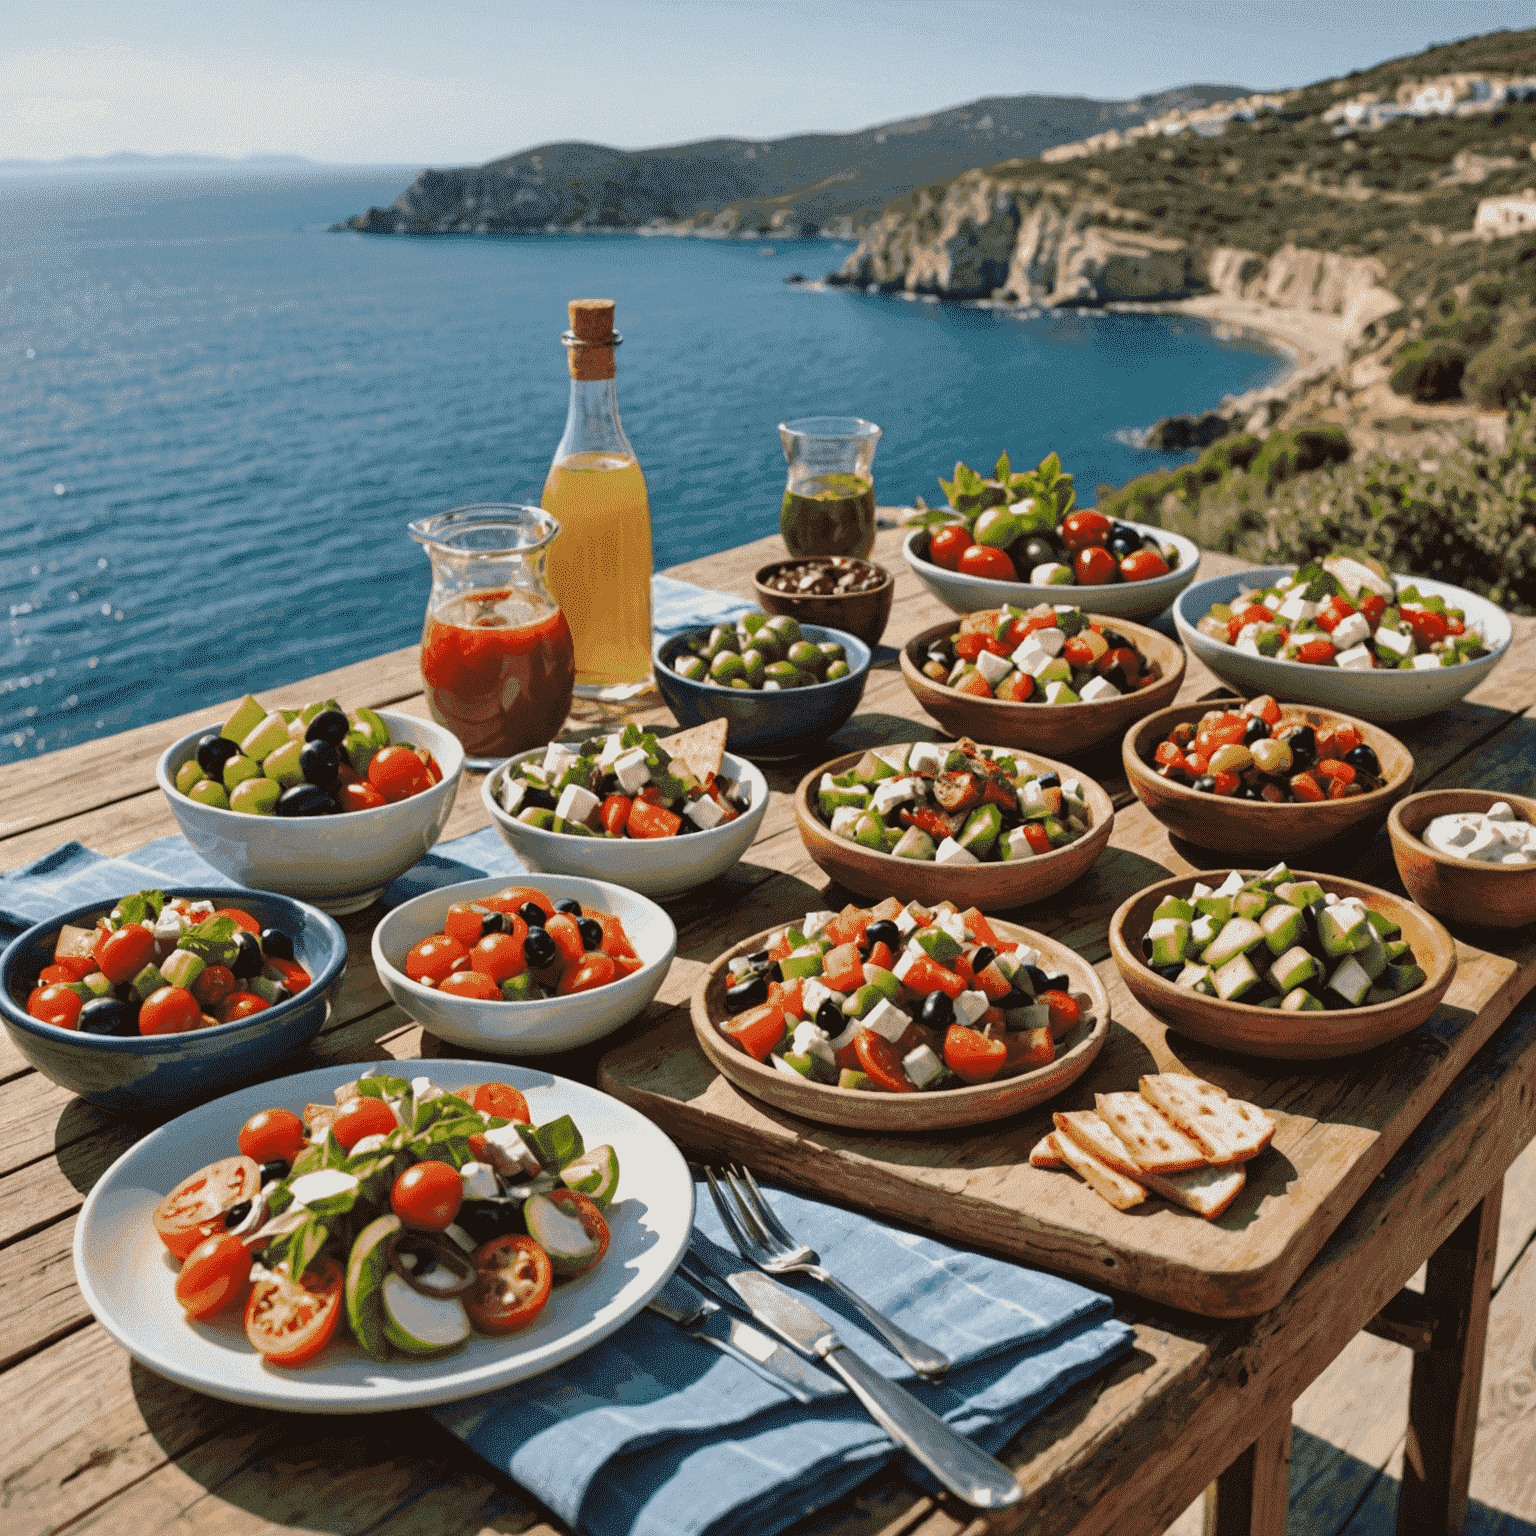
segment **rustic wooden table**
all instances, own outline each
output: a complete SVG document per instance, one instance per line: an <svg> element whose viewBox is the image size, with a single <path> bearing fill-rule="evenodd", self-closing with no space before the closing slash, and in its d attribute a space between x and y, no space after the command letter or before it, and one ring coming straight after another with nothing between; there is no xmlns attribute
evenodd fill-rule
<svg viewBox="0 0 1536 1536"><path fill-rule="evenodd" d="M1110 1286L1138 1338L1134 1354L1057 1405L1006 1452L1026 1491L1022 1503L990 1524L890 1473L801 1527L828 1536L949 1536L962 1530L1162 1531L1207 1484L1207 1528L1234 1532L1283 1528L1291 1402L1365 1326L1415 1350L1399 1530L1455 1530L1464 1513L1503 1173L1536 1132L1536 1012L1514 1008L1536 979L1536 934L1457 932L1461 972L1436 1019L1382 1057L1313 1076L1198 1055L1141 1014L1119 983L1103 939L1110 911L1128 889L1195 867L1129 795L1111 752L1083 762L1122 806L1108 853L1091 875L1052 905L1009 915L1067 938L1097 965L1112 993L1119 1046L1230 1081L1278 1113L1289 1174L1264 1200L1290 1209L1287 1250L1266 1256L1257 1316L1214 1319L1160 1301L1157 1257L1083 1236L1085 1197L1066 1175L1052 1175L1073 1220L1044 1223L1020 1167L1028 1141L980 1134L918 1158L932 1201L948 1196L979 1242L1027 1251ZM561 1527L421 1413L336 1419L287 1416L230 1405L168 1383L128 1360L90 1316L74 1283L71 1247L77 1211L102 1170L144 1131L95 1109L30 1071L7 1039L0 1046L0 1377L15 1422L0 1457L0 1523L8 1532L307 1529L397 1536L486 1531L551 1533ZM803 852L786 793L810 762L772 769L773 804L748 858L726 879L675 904L680 955L655 1006L606 1047L605 1080L642 1100L687 1144L720 1122L720 1085L658 1070L689 1047L685 1005L701 969L729 941L800 913L826 881ZM152 777L164 743L221 712L217 703L196 714L0 769L0 868L13 869L72 839L110 855L176 830ZM1419 761L1419 786L1465 784L1521 790L1529 780L1536 700L1536 625L1517 619L1514 652L1462 706L1399 731ZM436 1054L442 1049L385 997L366 953L376 911L345 919L352 955L341 1003L306 1059L282 1068ZM879 1147L775 1123L737 1096L731 1112L763 1121L731 1148L812 1188L833 1176L889 1209ZM325 695L425 714L413 648L263 694L282 704ZM860 712L826 751L931 735L886 649L879 654ZM875 554L899 575L887 647L944 615L905 569L895 533L885 532ZM776 540L677 567L671 574L744 594ZM1349 855L1360 878L1399 890L1383 838ZM466 778L446 837L483 826L477 779ZM541 1063L594 1082L601 1049ZM1192 662L1182 697L1202 696L1216 681ZM1015 1212L1007 1243L986 1228L985 1211ZM1400 1288L1429 1259L1423 1299ZM937 1224L919 1201L902 1208L908 1219ZM1191 1217L1181 1228L1195 1244L1210 1235ZM1207 554L1206 575L1240 564Z"/></svg>

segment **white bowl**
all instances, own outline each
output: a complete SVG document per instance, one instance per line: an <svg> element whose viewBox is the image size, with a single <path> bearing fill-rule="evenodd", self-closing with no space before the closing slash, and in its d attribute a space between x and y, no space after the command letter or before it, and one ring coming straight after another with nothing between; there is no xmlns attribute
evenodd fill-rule
<svg viewBox="0 0 1536 1536"><path fill-rule="evenodd" d="M652 897L673 896L721 875L739 861L754 840L766 812L770 792L763 774L747 760L725 753L721 763L731 778L750 792L749 809L734 820L711 829L663 839L587 838L535 828L504 811L498 798L508 773L527 760L542 757L547 749L542 747L514 756L486 777L481 790L482 801L503 839L530 869L608 881Z"/></svg>
<svg viewBox="0 0 1536 1536"><path fill-rule="evenodd" d="M1182 643L1212 672L1247 695L1269 694L1276 698L1333 709L1378 722L1414 719L1451 706L1478 685L1503 658L1511 643L1512 629L1506 613L1488 600L1446 583L1416 576L1399 576L1397 581L1415 584L1424 595L1440 594L1449 605L1464 609L1469 627L1478 626L1491 653L1473 661L1429 671L1386 669L1355 671L1249 655L1200 633L1196 625L1215 603L1229 603L1241 590L1263 588L1295 570L1295 566L1260 567L1212 578L1189 588L1175 605L1175 623Z"/></svg>
<svg viewBox="0 0 1536 1536"><path fill-rule="evenodd" d="M156 767L157 781L184 835L201 856L221 872L247 886L297 897L333 914L349 914L373 903L388 882L418 862L440 838L453 808L464 763L463 747L452 733L434 723L403 714L380 711L393 741L430 749L444 775L440 784L397 804L331 816L295 818L247 814L206 806L180 793L173 784L179 767L194 756L201 736L221 730L222 722L206 725L178 740L163 753Z"/></svg>
<svg viewBox="0 0 1536 1536"><path fill-rule="evenodd" d="M956 613L970 613L1009 604L1019 607L1070 602L1085 612L1128 619L1148 619L1162 613L1193 579L1200 563L1200 546L1179 534L1148 525L1129 523L1130 527L1178 550L1180 565L1168 575L1139 582L1122 582L1096 586L1046 586L982 578L941 568L917 553L917 545L934 530L916 528L903 543L903 553L911 569L938 599Z"/></svg>
<svg viewBox="0 0 1536 1536"><path fill-rule="evenodd" d="M389 912L374 929L371 954L382 984L398 1006L441 1039L498 1056L547 1054L592 1043L628 1022L651 1002L666 976L676 949L676 929L665 911L645 897L610 883L568 876L539 874L525 877L501 875L461 883L424 894ZM442 931L449 906L487 896L513 885L531 885L556 900L568 898L619 917L643 966L628 976L592 991L545 999L493 1002L452 996L409 980L403 967L410 951L420 940Z"/></svg>

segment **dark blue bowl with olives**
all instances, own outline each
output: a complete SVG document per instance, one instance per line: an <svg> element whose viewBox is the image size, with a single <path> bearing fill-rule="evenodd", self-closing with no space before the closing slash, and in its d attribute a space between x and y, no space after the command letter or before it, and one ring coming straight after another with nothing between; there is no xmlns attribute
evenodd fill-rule
<svg viewBox="0 0 1536 1536"><path fill-rule="evenodd" d="M293 958L311 974L311 985L301 993L238 1021L179 1033L153 1035L96 1033L59 1027L29 1016L25 1005L41 970L51 962L61 926L89 927L114 904L100 899L63 911L19 934L0 955L0 1019L18 1050L44 1076L102 1108L133 1117L162 1118L276 1072L288 1057L302 1049L323 1027L341 987L347 959L347 937L332 918L305 903L278 894L248 890L177 887L166 894L238 907L292 943Z"/></svg>
<svg viewBox="0 0 1536 1536"><path fill-rule="evenodd" d="M866 643L847 631L794 621L791 617L749 614L734 622L691 631L659 641L653 649L654 673L660 692L683 729L724 718L728 726L727 745L733 753L750 758L784 758L824 749L826 740L854 714L866 686L872 653Z"/></svg>

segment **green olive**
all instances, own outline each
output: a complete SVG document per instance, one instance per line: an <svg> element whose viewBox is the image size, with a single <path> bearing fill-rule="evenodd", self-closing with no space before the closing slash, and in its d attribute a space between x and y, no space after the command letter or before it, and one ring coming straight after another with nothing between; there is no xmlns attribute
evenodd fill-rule
<svg viewBox="0 0 1536 1536"><path fill-rule="evenodd" d="M831 641L819 642L817 647L823 655L833 661L841 661L846 659L845 649L840 643Z"/></svg>
<svg viewBox="0 0 1536 1536"><path fill-rule="evenodd" d="M175 786L183 795L189 795L197 784L205 780L207 776L194 758L182 764L175 777Z"/></svg>
<svg viewBox="0 0 1536 1536"><path fill-rule="evenodd" d="M770 663L765 670L765 683L770 680L778 684L781 689L786 689L804 686L808 680L803 673L788 660Z"/></svg>
<svg viewBox="0 0 1536 1536"><path fill-rule="evenodd" d="M711 679L718 683L728 683L736 678L744 676L744 664L741 656L733 650L723 650L714 657L710 670Z"/></svg>
<svg viewBox="0 0 1536 1536"><path fill-rule="evenodd" d="M828 682L851 676L851 669L846 662L839 660L831 663L827 668L824 680Z"/></svg>
<svg viewBox="0 0 1536 1536"><path fill-rule="evenodd" d="M786 659L801 670L818 674L826 667L828 660L816 644L802 639L791 644L786 653Z"/></svg>
<svg viewBox="0 0 1536 1536"><path fill-rule="evenodd" d="M769 621L769 615L755 610L742 615L737 621L737 628L744 631L749 635L756 635Z"/></svg>
<svg viewBox="0 0 1536 1536"><path fill-rule="evenodd" d="M750 647L759 651L767 661L782 660L784 653L784 645L773 631L764 628L759 630L750 640Z"/></svg>
<svg viewBox="0 0 1536 1536"><path fill-rule="evenodd" d="M744 676L749 686L756 688L760 687L765 675L767 660L762 651L756 648L750 648L743 652L741 657L744 669Z"/></svg>
<svg viewBox="0 0 1536 1536"><path fill-rule="evenodd" d="M708 672L708 665L702 657L690 654L678 657L674 664L674 669L677 674L689 680L696 681L702 680Z"/></svg>
<svg viewBox="0 0 1536 1536"><path fill-rule="evenodd" d="M747 691L752 691L752 684L748 682L745 678L735 678L730 681L729 686L733 689Z"/></svg>
<svg viewBox="0 0 1536 1536"><path fill-rule="evenodd" d="M711 632L702 654L711 660L723 651L735 649L735 636L733 628L723 625L715 627Z"/></svg>
<svg viewBox="0 0 1536 1536"><path fill-rule="evenodd" d="M794 618L784 615L779 615L768 620L764 628L779 637L780 643L786 647L802 638L800 627Z"/></svg>

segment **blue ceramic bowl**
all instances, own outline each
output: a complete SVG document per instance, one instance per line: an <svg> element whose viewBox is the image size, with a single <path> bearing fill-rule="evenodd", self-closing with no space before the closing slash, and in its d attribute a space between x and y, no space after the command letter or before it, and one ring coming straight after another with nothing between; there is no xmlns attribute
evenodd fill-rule
<svg viewBox="0 0 1536 1536"><path fill-rule="evenodd" d="M733 753L750 758L792 757L804 751L824 751L826 741L856 711L865 689L872 653L865 643L849 632L802 623L802 637L816 642L835 641L843 646L851 675L835 681L781 692L739 690L707 682L692 682L678 675L671 666L695 630L660 641L653 649L654 671L658 689L684 729L723 717L728 723L727 745Z"/></svg>
<svg viewBox="0 0 1536 1536"><path fill-rule="evenodd" d="M302 994L240 1021L178 1034L123 1037L91 1035L45 1023L26 1014L25 1003L41 968L50 963L60 927L93 923L110 905L99 900L64 912L21 933L0 956L0 1019L23 1056L46 1077L104 1108L127 1115L160 1116L201 1103L265 1075L286 1056L304 1046L323 1026L342 983L347 956L347 938L334 920L311 906L282 895L250 890L175 888L166 894L239 906L263 924L291 935L295 959L310 972L314 983Z"/></svg>

